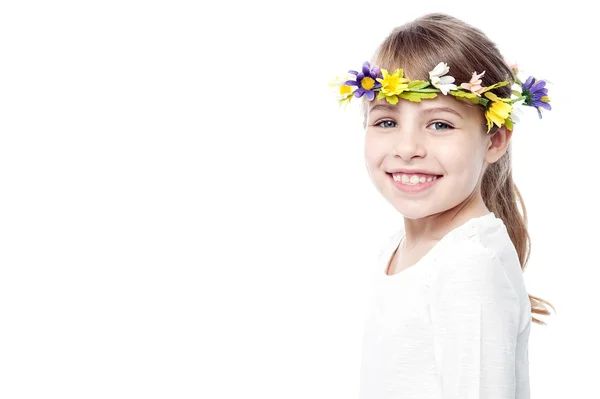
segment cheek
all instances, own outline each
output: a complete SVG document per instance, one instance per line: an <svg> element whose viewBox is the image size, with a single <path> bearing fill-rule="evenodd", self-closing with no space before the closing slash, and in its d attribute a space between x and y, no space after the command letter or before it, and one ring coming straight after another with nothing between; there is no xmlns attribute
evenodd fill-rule
<svg viewBox="0 0 600 399"><path fill-rule="evenodd" d="M376 140L373 136L366 132L364 143L364 156L366 164L371 168L381 163L381 161L384 155L384 146L380 140Z"/></svg>
<svg viewBox="0 0 600 399"><path fill-rule="evenodd" d="M451 175L458 176L462 176L466 179L470 180L473 176L478 177L483 161L484 154L479 142L476 140L461 140L459 141L445 143L445 145L437 148L436 153L436 157L446 172Z"/></svg>

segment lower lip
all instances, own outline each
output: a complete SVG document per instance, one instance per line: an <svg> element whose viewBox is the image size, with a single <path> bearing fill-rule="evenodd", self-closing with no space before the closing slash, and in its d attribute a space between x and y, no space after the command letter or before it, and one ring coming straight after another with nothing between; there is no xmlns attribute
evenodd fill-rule
<svg viewBox="0 0 600 399"><path fill-rule="evenodd" d="M437 179L428 182L413 184L404 184L400 182L395 181L392 174L388 174L394 185L397 189L403 192L408 193L413 193L425 191L435 185L442 177L440 175Z"/></svg>

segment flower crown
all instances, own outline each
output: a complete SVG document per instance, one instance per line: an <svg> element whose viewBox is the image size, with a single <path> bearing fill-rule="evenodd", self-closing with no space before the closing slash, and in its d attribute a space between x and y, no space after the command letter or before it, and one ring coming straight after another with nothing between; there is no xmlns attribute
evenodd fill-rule
<svg viewBox="0 0 600 399"><path fill-rule="evenodd" d="M386 70L376 66L372 66L368 61L363 64L361 73L350 69L349 75L344 78L337 77L330 85L337 90L339 105L350 103L353 97L359 98L364 95L370 101L385 98L390 104L397 104L399 98L415 102L419 102L423 99L435 98L439 92L452 95L458 99L462 99L484 106L488 129L488 134L494 124L499 127L505 125L509 130L513 130L513 125L518 119L513 104L524 99L523 105L535 107L541 120L542 116L541 108L551 110L546 81L537 79L531 76L523 83L517 76L518 68L515 64L511 68L515 84L520 87L522 91L512 90L511 98L501 98L490 92L490 90L507 85L508 81L502 81L486 87L481 86L481 78L486 72L478 74L474 71L470 81L459 86L454 84L455 79L448 75L449 67L446 63L441 62L429 73L430 81L418 80L410 80L403 77L404 69L397 69L391 74Z"/></svg>

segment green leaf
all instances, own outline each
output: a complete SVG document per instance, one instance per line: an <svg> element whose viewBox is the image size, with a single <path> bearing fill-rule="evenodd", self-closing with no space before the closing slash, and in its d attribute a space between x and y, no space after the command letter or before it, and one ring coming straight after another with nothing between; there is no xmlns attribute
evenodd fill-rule
<svg viewBox="0 0 600 399"><path fill-rule="evenodd" d="M413 89L417 90L426 88L430 84L428 81L418 80L413 80L415 81L411 81L408 85L408 89Z"/></svg>
<svg viewBox="0 0 600 399"><path fill-rule="evenodd" d="M527 97L525 96L521 96L505 101L506 103L513 104L519 101L523 100L527 100Z"/></svg>
<svg viewBox="0 0 600 399"><path fill-rule="evenodd" d="M430 93L410 92L403 92L399 94L399 97L414 102L421 102L422 99L429 99L437 97L437 93Z"/></svg>
<svg viewBox="0 0 600 399"><path fill-rule="evenodd" d="M338 101L340 108L343 105L345 105L345 108L343 109L346 109L347 105L350 103L353 96L349 96L349 97L343 99L339 99Z"/></svg>
<svg viewBox="0 0 600 399"><path fill-rule="evenodd" d="M513 129L513 123L511 119L509 118L507 118L504 123L507 129L512 131Z"/></svg>
<svg viewBox="0 0 600 399"><path fill-rule="evenodd" d="M513 95L517 96L521 96L522 93L516 90L513 90L511 91Z"/></svg>
<svg viewBox="0 0 600 399"><path fill-rule="evenodd" d="M436 93L441 92L441 90L436 88L425 88L423 89L412 89L410 90L414 92L427 93Z"/></svg>
<svg viewBox="0 0 600 399"><path fill-rule="evenodd" d="M505 86L509 83L506 81L501 81L503 82L499 82L485 88L481 93L482 94L486 92L499 87Z"/></svg>
<svg viewBox="0 0 600 399"><path fill-rule="evenodd" d="M452 90L451 89L450 94L456 97L460 97L472 99L470 98L476 98L478 97L476 93L469 92L457 90Z"/></svg>
<svg viewBox="0 0 600 399"><path fill-rule="evenodd" d="M451 89L450 94L454 96L458 99L464 99L474 104L479 104L479 97L475 93L456 90L452 91Z"/></svg>

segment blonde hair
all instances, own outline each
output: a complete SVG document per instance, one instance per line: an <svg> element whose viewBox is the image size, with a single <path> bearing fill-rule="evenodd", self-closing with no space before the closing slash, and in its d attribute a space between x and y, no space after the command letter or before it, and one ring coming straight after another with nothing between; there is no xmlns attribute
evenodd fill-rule
<svg viewBox="0 0 600 399"><path fill-rule="evenodd" d="M450 66L451 75L456 79L456 84L470 81L473 72L480 73L485 70L485 74L482 78L482 87L505 80L513 83L512 72L495 44L480 30L454 17L440 13L431 13L394 29L379 46L371 63L389 71L399 68L404 69L404 76L412 80L429 80L429 73L441 60ZM530 254L530 239L527 228L527 214L523 199L512 178L511 146L497 162L488 165L483 176L481 187L482 196L487 208L503 221L518 255L522 270L524 271ZM547 301L529 294L532 314L551 315L548 306L555 310L553 305ZM511 84L491 90L500 97L511 97ZM366 127L368 100L363 97L362 107L364 114L364 124ZM542 320L532 317L533 322L546 325ZM494 126L490 133L495 133L498 129Z"/></svg>

